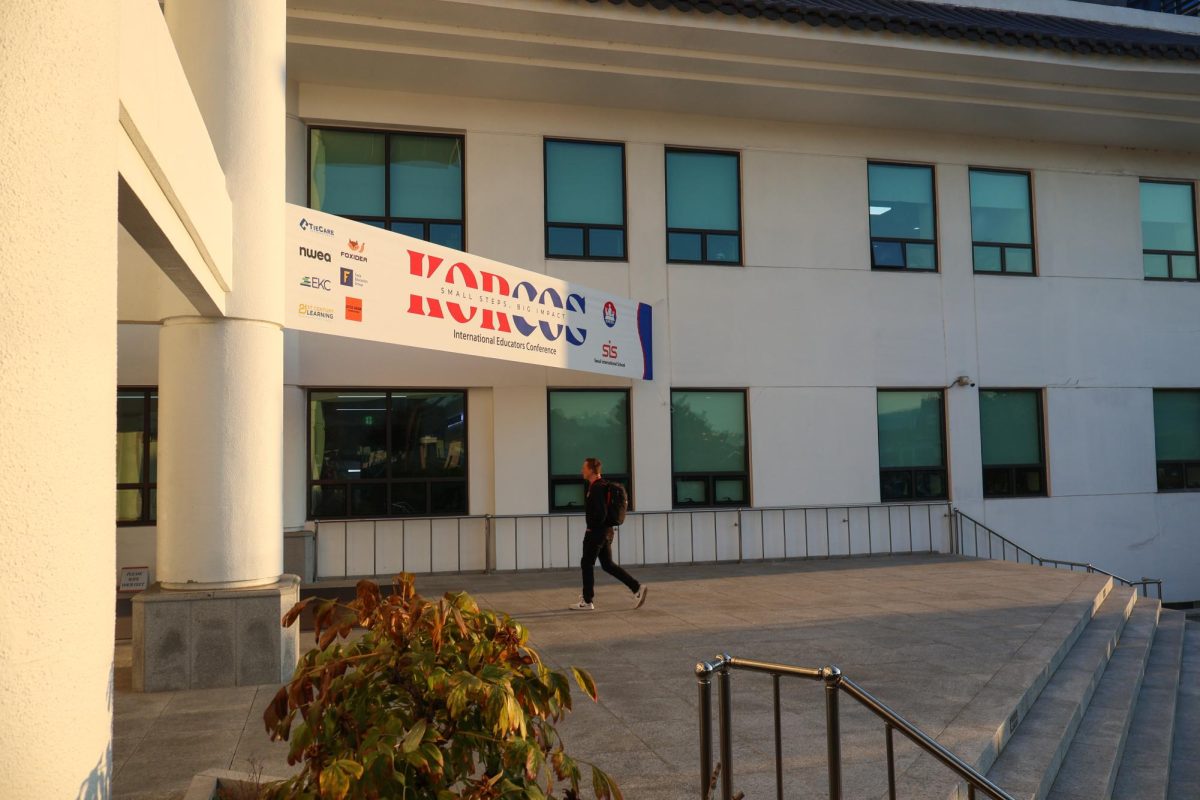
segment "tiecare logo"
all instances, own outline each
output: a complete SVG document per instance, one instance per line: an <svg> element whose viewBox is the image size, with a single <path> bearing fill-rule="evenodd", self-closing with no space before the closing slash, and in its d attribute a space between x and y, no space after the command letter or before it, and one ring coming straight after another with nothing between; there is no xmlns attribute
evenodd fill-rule
<svg viewBox="0 0 1200 800"><path fill-rule="evenodd" d="M332 257L330 253L325 251L309 248L302 245L298 247L299 254L308 258L328 263L332 263Z"/></svg>
<svg viewBox="0 0 1200 800"><path fill-rule="evenodd" d="M317 276L304 276L299 285L308 288L326 291L331 291L331 281L328 279L324 279Z"/></svg>
<svg viewBox="0 0 1200 800"><path fill-rule="evenodd" d="M299 226L302 231L333 237L335 233L333 229L315 223L309 222L306 218L302 218L299 222Z"/></svg>

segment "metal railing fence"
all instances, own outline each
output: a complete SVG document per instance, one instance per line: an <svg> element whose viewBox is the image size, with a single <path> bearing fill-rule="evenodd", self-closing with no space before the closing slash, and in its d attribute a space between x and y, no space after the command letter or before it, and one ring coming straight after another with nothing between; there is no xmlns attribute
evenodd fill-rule
<svg viewBox="0 0 1200 800"><path fill-rule="evenodd" d="M1162 600L1162 579L1144 577L1138 580L1128 579L1099 568L1090 563L1040 557L955 508L952 512L951 550L952 554L1030 564L1074 571L1085 571L1110 577L1114 582L1124 586L1138 589L1143 597L1149 597L1149 588L1154 585L1157 599Z"/></svg>
<svg viewBox="0 0 1200 800"><path fill-rule="evenodd" d="M946 502L931 503L683 509L629 513L614 542L614 560L627 565L691 564L938 552L951 552L951 505ZM583 514L544 514L316 520L314 573L318 579L362 577L406 571L419 573L533 570L568 568L578 565L585 526Z"/></svg>
<svg viewBox="0 0 1200 800"><path fill-rule="evenodd" d="M966 782L968 800L975 800L977 790L996 800L1015 800L1012 796L990 781L982 774L869 693L834 666L807 668L733 657L726 654L695 665L699 694L700 759L701 798L708 800L713 773L713 739L711 687L713 673L718 676L718 712L720 795L722 800L733 799L731 671L735 669L767 674L772 677L773 691L776 797L780 800L784 797L780 678L785 676L823 682L826 707L827 764L830 800L840 800L843 796L839 699L839 693L845 693L883 721L885 738L889 794L890 800L896 800L896 780L894 746L894 734L897 730L922 750L932 756Z"/></svg>

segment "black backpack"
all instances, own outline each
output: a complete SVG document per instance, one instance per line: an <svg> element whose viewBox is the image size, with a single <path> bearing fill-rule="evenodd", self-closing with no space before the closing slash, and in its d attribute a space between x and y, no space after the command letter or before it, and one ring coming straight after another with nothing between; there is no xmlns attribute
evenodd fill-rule
<svg viewBox="0 0 1200 800"><path fill-rule="evenodd" d="M617 527L624 523L629 504L627 491L622 484L611 481L605 481L605 505L606 513L605 524L609 527Z"/></svg>

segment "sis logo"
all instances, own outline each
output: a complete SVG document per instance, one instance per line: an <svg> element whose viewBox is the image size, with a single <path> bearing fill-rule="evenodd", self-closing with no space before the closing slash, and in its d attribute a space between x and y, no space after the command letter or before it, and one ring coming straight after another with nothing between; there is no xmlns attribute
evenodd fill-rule
<svg viewBox="0 0 1200 800"><path fill-rule="evenodd" d="M607 301L603 307L603 320L606 325L611 328L614 327L617 321L617 311L613 302Z"/></svg>

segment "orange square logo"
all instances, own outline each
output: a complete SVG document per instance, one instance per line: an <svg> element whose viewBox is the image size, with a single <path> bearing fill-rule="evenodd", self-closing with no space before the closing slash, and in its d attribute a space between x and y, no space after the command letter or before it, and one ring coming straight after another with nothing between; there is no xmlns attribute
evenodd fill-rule
<svg viewBox="0 0 1200 800"><path fill-rule="evenodd" d="M363 305L361 299L352 297L346 297L345 302L345 316L347 320L354 321L362 321Z"/></svg>

